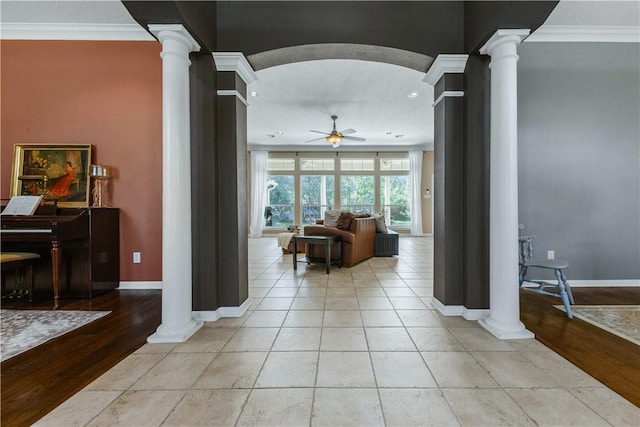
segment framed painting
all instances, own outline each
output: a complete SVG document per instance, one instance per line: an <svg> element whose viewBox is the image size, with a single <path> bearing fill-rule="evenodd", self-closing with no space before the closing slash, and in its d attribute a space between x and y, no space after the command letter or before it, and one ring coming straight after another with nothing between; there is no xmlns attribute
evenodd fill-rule
<svg viewBox="0 0 640 427"><path fill-rule="evenodd" d="M44 199L56 199L58 207L89 207L91 151L91 145L59 145L19 144L14 146L13 166L11 186L11 196L28 195L42 195Z"/></svg>

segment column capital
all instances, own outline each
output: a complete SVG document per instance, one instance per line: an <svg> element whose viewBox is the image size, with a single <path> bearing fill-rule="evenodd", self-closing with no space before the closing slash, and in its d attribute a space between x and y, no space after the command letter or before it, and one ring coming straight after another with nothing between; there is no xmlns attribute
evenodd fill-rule
<svg viewBox="0 0 640 427"><path fill-rule="evenodd" d="M241 52L214 52L212 53L215 63L217 71L232 71L237 73L247 85L258 79L255 72L245 57Z"/></svg>
<svg viewBox="0 0 640 427"><path fill-rule="evenodd" d="M499 46L505 43L511 43L518 46L530 33L530 29L498 29L480 49L480 53L483 54L493 55L494 49Z"/></svg>
<svg viewBox="0 0 640 427"><path fill-rule="evenodd" d="M186 29L180 24L148 24L149 31L158 39L158 41L164 45L165 41L170 40L174 40L185 46L188 50L188 52L199 51L201 47Z"/></svg>
<svg viewBox="0 0 640 427"><path fill-rule="evenodd" d="M426 83L432 86L436 84L445 73L462 73L464 72L469 55L465 54L439 54L436 58L427 72L423 80Z"/></svg>

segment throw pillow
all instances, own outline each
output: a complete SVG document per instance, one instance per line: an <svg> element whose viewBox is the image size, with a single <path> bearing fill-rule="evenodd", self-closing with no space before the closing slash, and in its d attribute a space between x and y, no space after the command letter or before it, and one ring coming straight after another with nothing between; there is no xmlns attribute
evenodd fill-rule
<svg viewBox="0 0 640 427"><path fill-rule="evenodd" d="M379 233L388 233L388 231L385 220L384 214L380 213L374 213L374 217L376 222L376 231Z"/></svg>
<svg viewBox="0 0 640 427"><path fill-rule="evenodd" d="M331 226L336 227L337 225L337 221L340 215L341 211L332 210L329 210L325 211L324 221L324 225L327 226Z"/></svg>
<svg viewBox="0 0 640 427"><path fill-rule="evenodd" d="M357 212L355 213L354 214L354 218L367 218L371 216L369 213L365 212Z"/></svg>
<svg viewBox="0 0 640 427"><path fill-rule="evenodd" d="M343 211L340 215L337 221L337 228L340 229L345 230L349 230L351 226L351 223L354 217L353 213L347 211Z"/></svg>

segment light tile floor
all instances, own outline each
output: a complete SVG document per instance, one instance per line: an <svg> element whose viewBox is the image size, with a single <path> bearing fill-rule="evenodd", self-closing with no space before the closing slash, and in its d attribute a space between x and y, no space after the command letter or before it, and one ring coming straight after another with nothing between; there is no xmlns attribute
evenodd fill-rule
<svg viewBox="0 0 640 427"><path fill-rule="evenodd" d="M432 291L433 242L431 237L415 238L401 236L401 256L390 258L373 258L352 268L333 268L327 276L322 265L299 264L297 272L293 272L291 255L282 255L274 238L249 239L249 267L251 309L241 318L226 318L206 325L185 344L147 344L39 421L38 426L185 426L208 425L308 426L377 425L404 426L559 426L640 425L640 410L535 340L499 341L476 324L458 317L444 317L430 307Z"/></svg>

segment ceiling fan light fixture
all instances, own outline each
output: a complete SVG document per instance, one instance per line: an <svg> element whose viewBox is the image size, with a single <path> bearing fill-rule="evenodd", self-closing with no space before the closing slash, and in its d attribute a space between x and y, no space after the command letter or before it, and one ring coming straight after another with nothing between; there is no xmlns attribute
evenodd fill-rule
<svg viewBox="0 0 640 427"><path fill-rule="evenodd" d="M338 147L343 138L343 136L339 134L332 134L328 136L327 135L326 140L330 143L335 147Z"/></svg>

